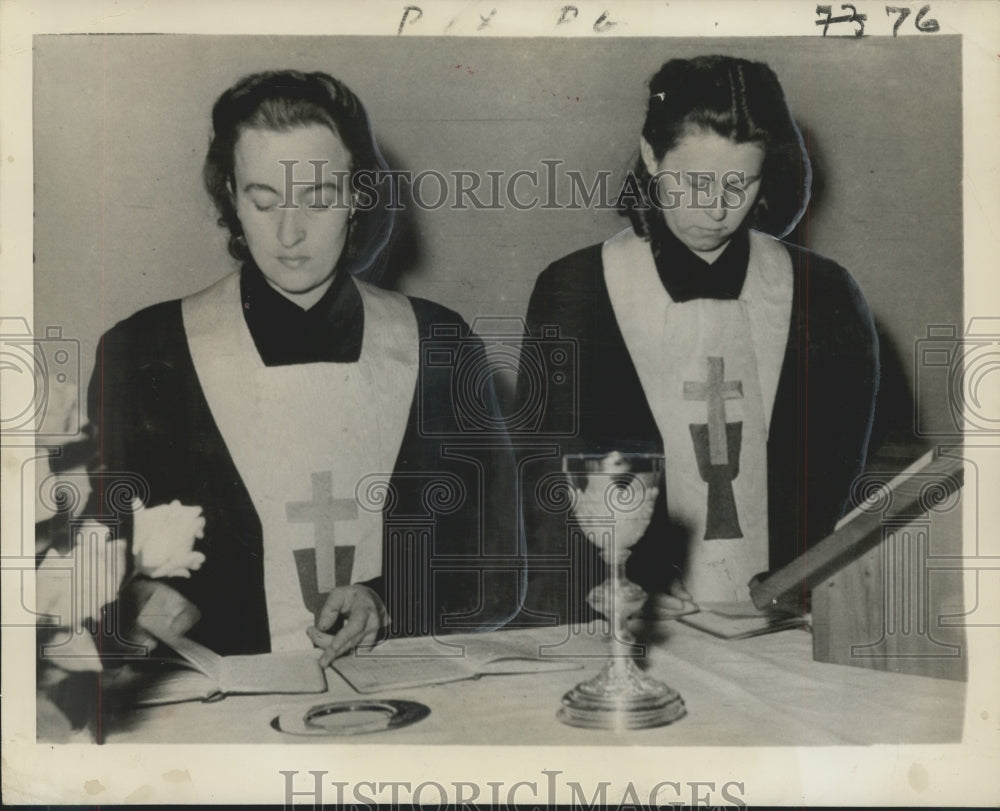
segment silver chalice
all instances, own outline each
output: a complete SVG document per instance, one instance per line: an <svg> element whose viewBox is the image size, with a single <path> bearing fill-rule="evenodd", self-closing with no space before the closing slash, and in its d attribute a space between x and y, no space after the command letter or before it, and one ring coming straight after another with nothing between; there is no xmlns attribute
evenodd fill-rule
<svg viewBox="0 0 1000 811"><path fill-rule="evenodd" d="M609 454L576 454L563 456L563 470L574 490L573 512L579 531L600 550L601 557L610 567L611 575L588 594L587 602L610 621L612 653L602 671L596 676L579 684L564 695L557 717L566 724L580 727L606 729L636 729L666 725L682 717L686 711L681 696L666 684L645 674L635 663L635 639L628 627L628 620L645 602L646 592L626 577L625 565L633 547L647 530L663 475L663 453L615 451Z"/></svg>

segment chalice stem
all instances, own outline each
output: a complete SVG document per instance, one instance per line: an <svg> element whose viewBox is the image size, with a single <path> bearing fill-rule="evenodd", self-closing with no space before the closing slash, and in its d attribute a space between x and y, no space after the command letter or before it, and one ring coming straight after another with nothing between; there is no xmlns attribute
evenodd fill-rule
<svg viewBox="0 0 1000 811"><path fill-rule="evenodd" d="M618 560L615 565L615 573L611 582L612 592L612 599L611 603L614 614L613 625L616 638L626 642L628 638L627 623L627 613L625 602L625 586L627 582L625 575L625 565L624 560Z"/></svg>

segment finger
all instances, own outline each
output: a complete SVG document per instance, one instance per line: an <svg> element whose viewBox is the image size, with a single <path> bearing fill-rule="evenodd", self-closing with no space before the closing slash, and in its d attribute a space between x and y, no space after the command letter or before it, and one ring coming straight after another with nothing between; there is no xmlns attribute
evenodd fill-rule
<svg viewBox="0 0 1000 811"><path fill-rule="evenodd" d="M159 642L154 635L148 632L140 626L136 625L125 635L130 645L144 648L148 652L153 650L158 646Z"/></svg>
<svg viewBox="0 0 1000 811"><path fill-rule="evenodd" d="M671 587L671 594L684 601L693 603L693 598L692 596L680 581L675 581Z"/></svg>
<svg viewBox="0 0 1000 811"><path fill-rule="evenodd" d="M312 625L311 627L306 628L306 632L315 647L322 648L328 648L334 638L334 635L328 634L321 631Z"/></svg>
<svg viewBox="0 0 1000 811"><path fill-rule="evenodd" d="M682 601L679 605L675 607L666 608L658 612L660 616L671 618L699 612L700 610L698 606L692 602L686 601Z"/></svg>
<svg viewBox="0 0 1000 811"><path fill-rule="evenodd" d="M332 663L332 661L353 650L356 646L357 637L353 636L349 638L343 630L331 638L331 642L326 646L324 651L319 660L322 668Z"/></svg>
<svg viewBox="0 0 1000 811"><path fill-rule="evenodd" d="M389 622L388 612L382 599L376 592L365 586L361 585L354 586L358 592L356 599L356 604L363 602L369 606L372 613L372 621L376 623L379 628L386 626Z"/></svg>
<svg viewBox="0 0 1000 811"><path fill-rule="evenodd" d="M326 652L321 660L325 659L327 664L345 652L355 647L364 632L368 611L353 611L344 626L333 638Z"/></svg>
<svg viewBox="0 0 1000 811"><path fill-rule="evenodd" d="M365 633L372 632L377 633L385 624L385 611L376 610L369 614L365 626Z"/></svg>
<svg viewBox="0 0 1000 811"><path fill-rule="evenodd" d="M648 618L670 620L688 614L693 613L698 610L689 605L682 603L675 604L655 603L645 608L644 613Z"/></svg>
<svg viewBox="0 0 1000 811"><path fill-rule="evenodd" d="M662 594L657 594L655 598L649 601L646 606L644 612L647 616L659 619L673 619L685 613L689 613L689 609L682 600Z"/></svg>
<svg viewBox="0 0 1000 811"><path fill-rule="evenodd" d="M338 638L342 636L353 641L360 637L364 632L368 618L374 611L373 607L369 606L356 607L349 615L341 632L336 635Z"/></svg>
<svg viewBox="0 0 1000 811"><path fill-rule="evenodd" d="M366 623L364 632L358 643L358 648L373 648L377 640L378 634L381 626L376 615L372 613Z"/></svg>
<svg viewBox="0 0 1000 811"><path fill-rule="evenodd" d="M656 608L675 609L679 609L683 608L685 604L684 600L679 597L667 594L658 595L654 603Z"/></svg>
<svg viewBox="0 0 1000 811"><path fill-rule="evenodd" d="M316 621L316 626L319 630L326 631L336 623L342 612L346 613L350 611L349 597L351 592L341 588L334 588L328 595Z"/></svg>

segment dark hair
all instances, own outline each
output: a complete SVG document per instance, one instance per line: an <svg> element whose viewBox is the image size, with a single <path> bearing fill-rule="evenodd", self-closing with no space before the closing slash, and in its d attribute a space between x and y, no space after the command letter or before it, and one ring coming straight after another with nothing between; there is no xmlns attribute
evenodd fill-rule
<svg viewBox="0 0 1000 811"><path fill-rule="evenodd" d="M366 112L360 100L345 84L325 73L285 70L257 73L243 77L219 97L212 110L213 131L203 169L204 184L219 214L218 224L229 230L228 250L235 259L246 261L251 258L233 200L234 178L234 151L239 138L246 129L260 129L284 132L296 127L320 125L330 128L339 138L351 156L351 189L357 189L358 172L380 173L388 169L374 138ZM391 211L370 201L355 207L338 267L357 275L369 267L387 243L392 229ZM365 184L366 194L378 191L376 183Z"/></svg>
<svg viewBox="0 0 1000 811"><path fill-rule="evenodd" d="M750 227L781 238L793 229L804 211L808 201L811 182L811 167L798 129L793 119L777 77L767 64L731 57L715 55L667 61L649 81L649 99L642 135L652 148L658 161L692 130L705 129L738 143L757 142L765 148L761 186L756 205L747 218ZM629 217L638 236L649 237L651 217L660 217L660 211L650 200L650 175L640 155L632 174L640 200L623 196L619 214Z"/></svg>

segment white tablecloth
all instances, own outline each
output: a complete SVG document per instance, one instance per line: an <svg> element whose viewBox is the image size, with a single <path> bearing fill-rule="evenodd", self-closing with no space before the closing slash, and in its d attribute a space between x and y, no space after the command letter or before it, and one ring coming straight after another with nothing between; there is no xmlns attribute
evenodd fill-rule
<svg viewBox="0 0 1000 811"><path fill-rule="evenodd" d="M435 686L384 691L372 697L415 700L431 708L430 716L409 727L350 737L352 743L398 744L663 745L724 745L784 746L891 743L946 743L961 740L965 683L813 662L809 632L790 630L744 640L723 641L674 622L660 624L660 641L648 648L649 672L681 693L688 715L671 726L620 732L580 729L564 725L555 718L563 693L600 670L608 642L590 629L503 630L495 633L526 635L550 642L566 638L565 651L582 654L583 669L526 675L492 676ZM286 710L302 710L327 701L360 697L338 674L329 670L327 695L295 696L231 696L214 703L193 702L134 710L126 717L112 718L104 728L107 743L241 742L274 743L332 742L330 738L299 738L273 730L271 720ZM395 640L385 644L404 650L409 640Z"/></svg>

